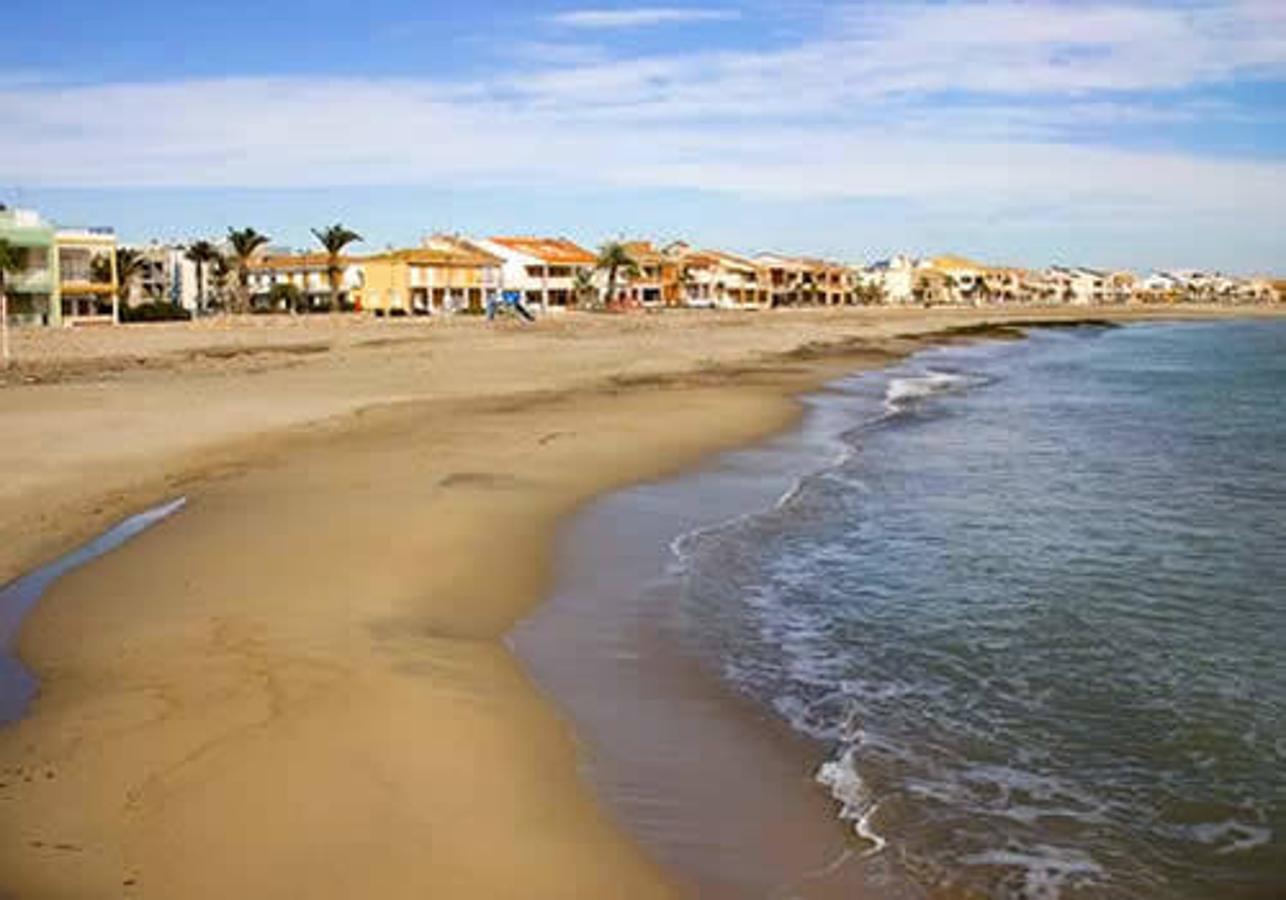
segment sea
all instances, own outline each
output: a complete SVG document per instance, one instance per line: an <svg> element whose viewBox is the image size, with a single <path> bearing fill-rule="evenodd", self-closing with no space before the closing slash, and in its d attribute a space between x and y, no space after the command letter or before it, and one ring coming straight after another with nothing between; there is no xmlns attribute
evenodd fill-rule
<svg viewBox="0 0 1286 900"><path fill-rule="evenodd" d="M694 897L1270 898L1286 896L1286 320L1240 320L1031 329L1024 339L938 347L883 371L856 373L806 398L800 428L670 481L633 487L594 504L564 532L560 589L513 638L535 679L563 706L586 745L587 774L612 812L664 866L689 874Z"/></svg>
<svg viewBox="0 0 1286 900"><path fill-rule="evenodd" d="M801 476L772 506L681 535L674 546L683 632L728 684L828 750L814 773L866 858L882 857L927 891L1002 897L1286 897L1286 323L1279 320L1033 330L1028 340L932 350L886 372L847 379L809 402L832 426L830 464Z"/></svg>

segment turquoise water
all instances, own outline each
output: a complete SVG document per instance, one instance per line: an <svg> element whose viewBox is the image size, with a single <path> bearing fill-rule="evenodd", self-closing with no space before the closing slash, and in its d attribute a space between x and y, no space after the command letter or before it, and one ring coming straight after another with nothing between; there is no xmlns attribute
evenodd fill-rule
<svg viewBox="0 0 1286 900"><path fill-rule="evenodd" d="M1286 888L1286 322L1235 322L1036 332L1029 341L930 351L891 372L849 380L829 399L849 417L835 464L806 477L773 509L688 535L680 543L685 625L731 683L828 747L831 759L817 774L871 865L895 867L932 890L1019 897L1268 897Z"/></svg>

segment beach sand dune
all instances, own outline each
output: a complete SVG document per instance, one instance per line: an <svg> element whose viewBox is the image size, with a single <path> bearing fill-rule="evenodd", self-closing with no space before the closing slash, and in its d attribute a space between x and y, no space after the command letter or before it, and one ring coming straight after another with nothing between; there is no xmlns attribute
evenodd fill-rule
<svg viewBox="0 0 1286 900"><path fill-rule="evenodd" d="M0 581L14 577L152 502L183 494L189 504L163 524L57 582L27 620L17 648L42 685L27 718L0 730L0 893L21 897L672 897L682 891L681 878L659 870L608 819L580 780L575 736L505 649L504 635L548 591L552 525L603 490L677 471L710 453L784 428L798 414L792 396L846 370L882 363L939 331L999 314L842 311L776 315L572 316L528 330L490 329L476 322L198 327L139 332L145 350L129 349L133 330L85 334L26 336L17 349L27 360L0 390L0 464L13 475L0 489Z"/></svg>

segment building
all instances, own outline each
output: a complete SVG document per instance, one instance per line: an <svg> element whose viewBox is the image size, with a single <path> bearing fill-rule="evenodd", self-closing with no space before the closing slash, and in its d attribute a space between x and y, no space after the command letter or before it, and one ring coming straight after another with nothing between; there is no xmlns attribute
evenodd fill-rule
<svg viewBox="0 0 1286 900"><path fill-rule="evenodd" d="M902 305L914 302L915 273L917 266L917 262L908 256L901 254L855 269L855 278L861 286L875 289L886 304Z"/></svg>
<svg viewBox="0 0 1286 900"><path fill-rule="evenodd" d="M690 307L732 309L755 309L769 304L770 297L761 268L751 259L720 250L697 250L682 242L676 242L665 249L666 254L677 261L681 304Z"/></svg>
<svg viewBox="0 0 1286 900"><path fill-rule="evenodd" d="M199 312L199 292L201 285L196 268L196 264L186 257L186 248L180 245L153 243L132 248L140 254L140 271L128 286L122 286L122 301L133 307L142 303L170 303L192 312Z"/></svg>
<svg viewBox="0 0 1286 900"><path fill-rule="evenodd" d="M19 249L24 264L22 270L6 278L6 290L11 299L10 320L13 324L57 326L65 324L114 323L117 319L118 288L116 269L116 236L111 228L57 228L30 210L10 210L0 207L0 236Z"/></svg>
<svg viewBox="0 0 1286 900"><path fill-rule="evenodd" d="M392 250L363 258L364 286L353 298L359 309L372 311L377 315L424 315L460 312L484 312L487 300L497 297L501 287L501 272L504 260L474 243L455 236L437 235L425 239L419 248Z"/></svg>
<svg viewBox="0 0 1286 900"><path fill-rule="evenodd" d="M579 293L595 274L596 256L591 252L564 238L514 237L495 237L475 242L478 247L501 260L500 282L502 291L519 291L526 304L546 311L576 306L581 299Z"/></svg>
<svg viewBox="0 0 1286 900"><path fill-rule="evenodd" d="M55 237L57 250L59 303L62 322L68 324L113 323L117 321L119 296L116 263L117 242L114 229L102 227L58 228Z"/></svg>
<svg viewBox="0 0 1286 900"><path fill-rule="evenodd" d="M764 252L755 257L754 261L764 273L764 283L769 295L769 304L774 307L807 304L837 305L855 302L857 279L848 267L830 261L804 257L794 257Z"/></svg>
<svg viewBox="0 0 1286 900"><path fill-rule="evenodd" d="M0 237L17 249L20 265L18 272L6 274L5 281L10 323L16 325L61 325L61 306L59 302L55 228L33 211L0 208Z"/></svg>
<svg viewBox="0 0 1286 900"><path fill-rule="evenodd" d="M274 287L278 285L293 285L298 291L306 309L338 309L357 308L357 299L364 286L364 258L342 255L337 259L341 269L338 298L332 306L331 299L330 256L325 253L270 252L263 253L249 262L247 278L253 305L263 308L270 303L269 298Z"/></svg>
<svg viewBox="0 0 1286 900"><path fill-rule="evenodd" d="M647 306L676 306L681 304L681 290L679 280L679 264L676 258L659 250L649 241L639 241L623 242L622 247L637 267L637 272L627 277L624 272L618 275L620 282L617 300L624 299L631 302Z"/></svg>

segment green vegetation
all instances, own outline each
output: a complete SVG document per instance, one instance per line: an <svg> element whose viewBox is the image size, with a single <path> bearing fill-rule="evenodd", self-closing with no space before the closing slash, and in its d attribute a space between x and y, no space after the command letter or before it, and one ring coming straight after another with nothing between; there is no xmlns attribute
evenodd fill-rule
<svg viewBox="0 0 1286 900"><path fill-rule="evenodd" d="M235 277L234 312L247 312L250 307L248 277L249 263L260 249L271 240L268 236L258 232L253 228L247 227L242 229L228 229L228 241L232 249Z"/></svg>
<svg viewBox="0 0 1286 900"><path fill-rule="evenodd" d="M596 268L608 272L607 287L605 298L606 303L614 302L618 278L622 273L628 277L636 277L640 271L638 265L630 255L624 245L616 241L611 241L601 246L596 263Z"/></svg>
<svg viewBox="0 0 1286 900"><path fill-rule="evenodd" d="M329 309L332 312L343 307L339 294L342 286L343 266L341 260L342 251L350 244L363 241L362 236L338 223L324 229L313 229L312 233L327 253L327 275L330 286Z"/></svg>
<svg viewBox="0 0 1286 900"><path fill-rule="evenodd" d="M6 369L10 363L9 325L8 320L8 299L6 287L7 275L21 270L22 264L18 249L5 239L0 237L0 361Z"/></svg>
<svg viewBox="0 0 1286 900"><path fill-rule="evenodd" d="M189 321L192 317L191 312L175 303L158 301L143 303L132 307L125 305L120 306L120 322L125 323L142 323L176 321Z"/></svg>

